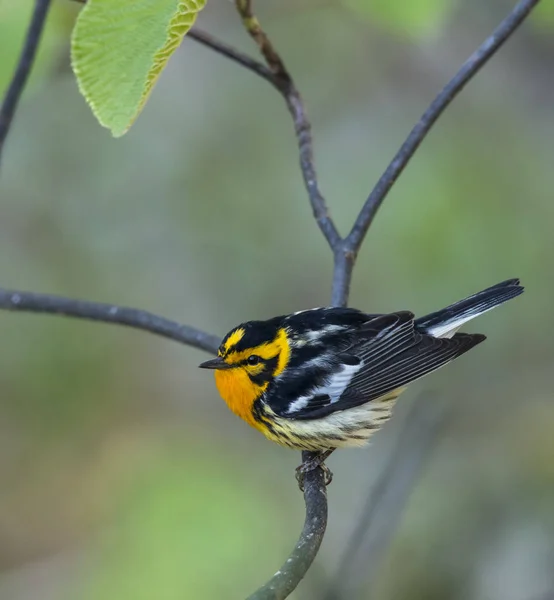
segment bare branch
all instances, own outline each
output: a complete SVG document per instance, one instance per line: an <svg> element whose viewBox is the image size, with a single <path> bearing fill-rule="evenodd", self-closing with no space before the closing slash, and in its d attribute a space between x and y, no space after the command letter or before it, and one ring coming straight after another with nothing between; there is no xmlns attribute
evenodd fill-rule
<svg viewBox="0 0 554 600"><path fill-rule="evenodd" d="M314 165L311 126L301 97L283 61L252 11L251 0L235 0L236 6L245 28L258 46L273 76L272 83L284 98L293 120L299 150L300 166L316 222L336 256L342 244L342 240L334 223L329 215L326 203L319 189ZM305 474L303 483L306 512L304 527L297 544L281 568L269 581L250 596L249 600L281 600L288 597L302 580L318 553L326 529L328 508L323 469L319 467ZM308 452L302 452L302 463L310 461L316 454Z"/></svg>
<svg viewBox="0 0 554 600"><path fill-rule="evenodd" d="M4 98L0 111L0 165L1 161L3 148L13 120L14 115L31 71L34 61L51 2L51 0L35 0L35 5L23 46L15 71Z"/></svg>
<svg viewBox="0 0 554 600"><path fill-rule="evenodd" d="M433 124L463 87L480 69L525 18L538 0L521 0L512 12L462 67L457 74L436 98L425 113L378 182L359 214L348 237L343 241L329 215L325 201L319 190L313 160L311 130L302 99L283 61L253 13L251 0L234 0L244 26L258 46L275 78L273 83L284 97L293 119L300 152L300 165L316 221L334 252L334 269L331 304L335 306L345 306L348 300L353 269L358 252L378 208ZM414 473L419 470L411 463L411 469L403 472L393 464L377 488L392 508L389 512L388 528L378 530L372 539L372 548L381 549L392 532L415 481ZM285 598L297 585L312 562L313 556L308 563L304 561L294 568L299 575L294 586L282 590L281 572L277 573L268 584L255 593L251 598ZM379 503L372 495L365 530L375 522L374 515ZM296 565L300 555L293 553L285 565ZM358 543L355 539L353 547L356 554ZM394 464L399 453L395 453L392 460ZM310 510L309 502L306 496L306 509ZM273 595L266 595L268 585ZM275 595L280 588L283 596ZM308 460L304 452L303 461Z"/></svg>
<svg viewBox="0 0 554 600"><path fill-rule="evenodd" d="M349 296L353 270L356 258L356 253L346 250L344 246L344 240L335 251L334 258L333 279L331 297L331 306L345 307L347 305Z"/></svg>
<svg viewBox="0 0 554 600"><path fill-rule="evenodd" d="M218 53L234 61L270 82L273 85L275 85L274 76L271 70L261 63L241 52L229 45L219 40L210 34L194 26L186 35L185 39L189 38L206 46Z"/></svg>
<svg viewBox="0 0 554 600"><path fill-rule="evenodd" d="M145 331L215 354L221 341L217 336L203 332L190 326L181 324L143 310L132 308L72 299L51 295L0 289L0 309L4 310L37 313L45 313L121 325Z"/></svg>
<svg viewBox="0 0 554 600"><path fill-rule="evenodd" d="M250 0L236 0L236 5L245 28L257 44L269 67L274 76L273 83L284 98L293 120L299 150L301 170L315 219L326 240L334 251L340 246L342 240L330 215L325 200L320 192L315 169L313 155L313 142L311 132L311 125L306 112L303 101L292 79L281 58L253 13Z"/></svg>
<svg viewBox="0 0 554 600"><path fill-rule="evenodd" d="M248 600L282 600L290 595L303 578L310 567L318 552L324 536L327 522L327 497L323 471L319 468L307 473L304 480L304 495L306 510L304 526L298 541L293 550L283 565L265 585L249 596ZM303 452L303 461L306 462L314 456L311 452Z"/></svg>
<svg viewBox="0 0 554 600"><path fill-rule="evenodd" d="M290 77L281 58L275 49L264 30L263 30L259 21L252 11L252 0L236 0L236 6L245 28L258 46L271 71L276 75L290 80Z"/></svg>
<svg viewBox="0 0 554 600"><path fill-rule="evenodd" d="M511 12L462 66L456 74L437 96L412 130L368 197L350 233L346 239L346 249L356 254L360 247L377 211L395 182L409 162L415 152L439 117L464 87L479 71L521 24L540 0L520 0Z"/></svg>

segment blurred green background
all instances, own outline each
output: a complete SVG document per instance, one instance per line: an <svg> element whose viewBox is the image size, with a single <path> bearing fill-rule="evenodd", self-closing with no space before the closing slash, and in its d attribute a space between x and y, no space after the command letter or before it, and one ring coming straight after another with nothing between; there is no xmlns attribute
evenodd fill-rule
<svg viewBox="0 0 554 600"><path fill-rule="evenodd" d="M367 449L338 452L328 461L336 476L329 490L329 530L316 563L294 598L322 599L387 453L396 444L406 406L427 389L452 405L449 419L411 498L392 544L366 584L362 571L356 596L386 600L444 598L487 600L536 600L554 590L554 432L552 315L554 238L554 82L553 3L546 1L446 112L384 204L359 256L350 304L372 312L410 309L421 315L509 277L521 277L527 294L470 325L490 337L486 344L415 386L400 400L399 414ZM43 316L0 313L0 600L155 600L244 598L278 569L300 531L304 506L292 473L301 456L269 443L230 413L218 396L210 374L196 368L204 354L133 330ZM236 323L328 303L332 256L313 220L301 179L292 126L281 98L266 83L190 40L184 40L131 132L117 142L96 123L77 89L69 67L68 38L79 6L55 0L37 66L6 145L0 180L0 285L141 307L222 335ZM412 0L408 11L403 0L275 0L258 3L258 13L297 80L312 118L320 183L341 232L346 232L375 181L429 101L512 6L511 0ZM32 1L0 1L0 89L7 87L32 8ZM245 50L255 52L229 3L210 1L198 25Z"/></svg>

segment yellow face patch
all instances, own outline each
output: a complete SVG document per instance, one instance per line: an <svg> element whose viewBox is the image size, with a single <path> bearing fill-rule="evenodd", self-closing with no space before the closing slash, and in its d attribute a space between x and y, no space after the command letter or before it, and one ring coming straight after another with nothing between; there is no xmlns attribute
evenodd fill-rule
<svg viewBox="0 0 554 600"><path fill-rule="evenodd" d="M290 346L288 340L287 334L285 329L282 328L278 330L278 334L274 342L274 344L278 347L279 353L279 359L277 368L274 374L275 378L279 375L284 371L288 364L290 359Z"/></svg>
<svg viewBox="0 0 554 600"><path fill-rule="evenodd" d="M232 411L252 426L258 429L263 426L255 420L252 409L254 403L267 389L268 383L257 384L250 378L261 374L267 366L263 362L277 357L277 365L272 376L276 377L284 371L290 359L290 347L285 329L279 329L274 340L238 352L233 350L233 346L239 342L245 335L244 329L240 328L231 334L225 344L221 354L228 365L236 365L235 368L229 369L215 370L216 385L220 394ZM246 361L252 355L260 357L261 361L254 365L249 365Z"/></svg>
<svg viewBox="0 0 554 600"><path fill-rule="evenodd" d="M248 348L239 352L233 351L231 345L225 360L228 364L238 364L247 360L249 356L254 355L258 356L263 360L267 360L278 356L278 364L274 375L275 377L282 373L286 367L290 359L290 347L285 329L281 327L273 341L267 342L251 348ZM244 335L244 329L240 338L241 340ZM255 370L252 374L256 374ZM235 335L234 332L231 337Z"/></svg>

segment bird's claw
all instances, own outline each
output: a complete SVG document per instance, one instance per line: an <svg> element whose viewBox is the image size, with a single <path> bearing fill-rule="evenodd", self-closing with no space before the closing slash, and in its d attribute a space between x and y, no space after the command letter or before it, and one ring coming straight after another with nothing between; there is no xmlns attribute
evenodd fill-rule
<svg viewBox="0 0 554 600"><path fill-rule="evenodd" d="M321 468L324 474L324 480L326 487L333 481L333 473L324 462L327 456L317 456L304 462L296 468L296 474L295 474L299 487L302 492L304 491L304 478L307 473L319 467Z"/></svg>

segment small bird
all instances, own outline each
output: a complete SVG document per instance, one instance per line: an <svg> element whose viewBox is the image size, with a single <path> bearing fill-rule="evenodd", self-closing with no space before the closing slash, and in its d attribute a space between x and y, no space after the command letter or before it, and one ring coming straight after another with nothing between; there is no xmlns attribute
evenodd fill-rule
<svg viewBox="0 0 554 600"><path fill-rule="evenodd" d="M264 321L248 321L234 328L223 339L216 358L203 362L199 367L215 370L215 381L220 394L232 411L271 440L287 447L321 453L311 466L302 465L302 473L316 467L336 448L362 445L389 419L396 400L408 384L447 364L486 339L482 334L456 333L462 324L523 293L518 279L511 279L496 285L438 311L417 319L408 310L386 314L370 314L351 308L315 308L277 317Z"/></svg>

